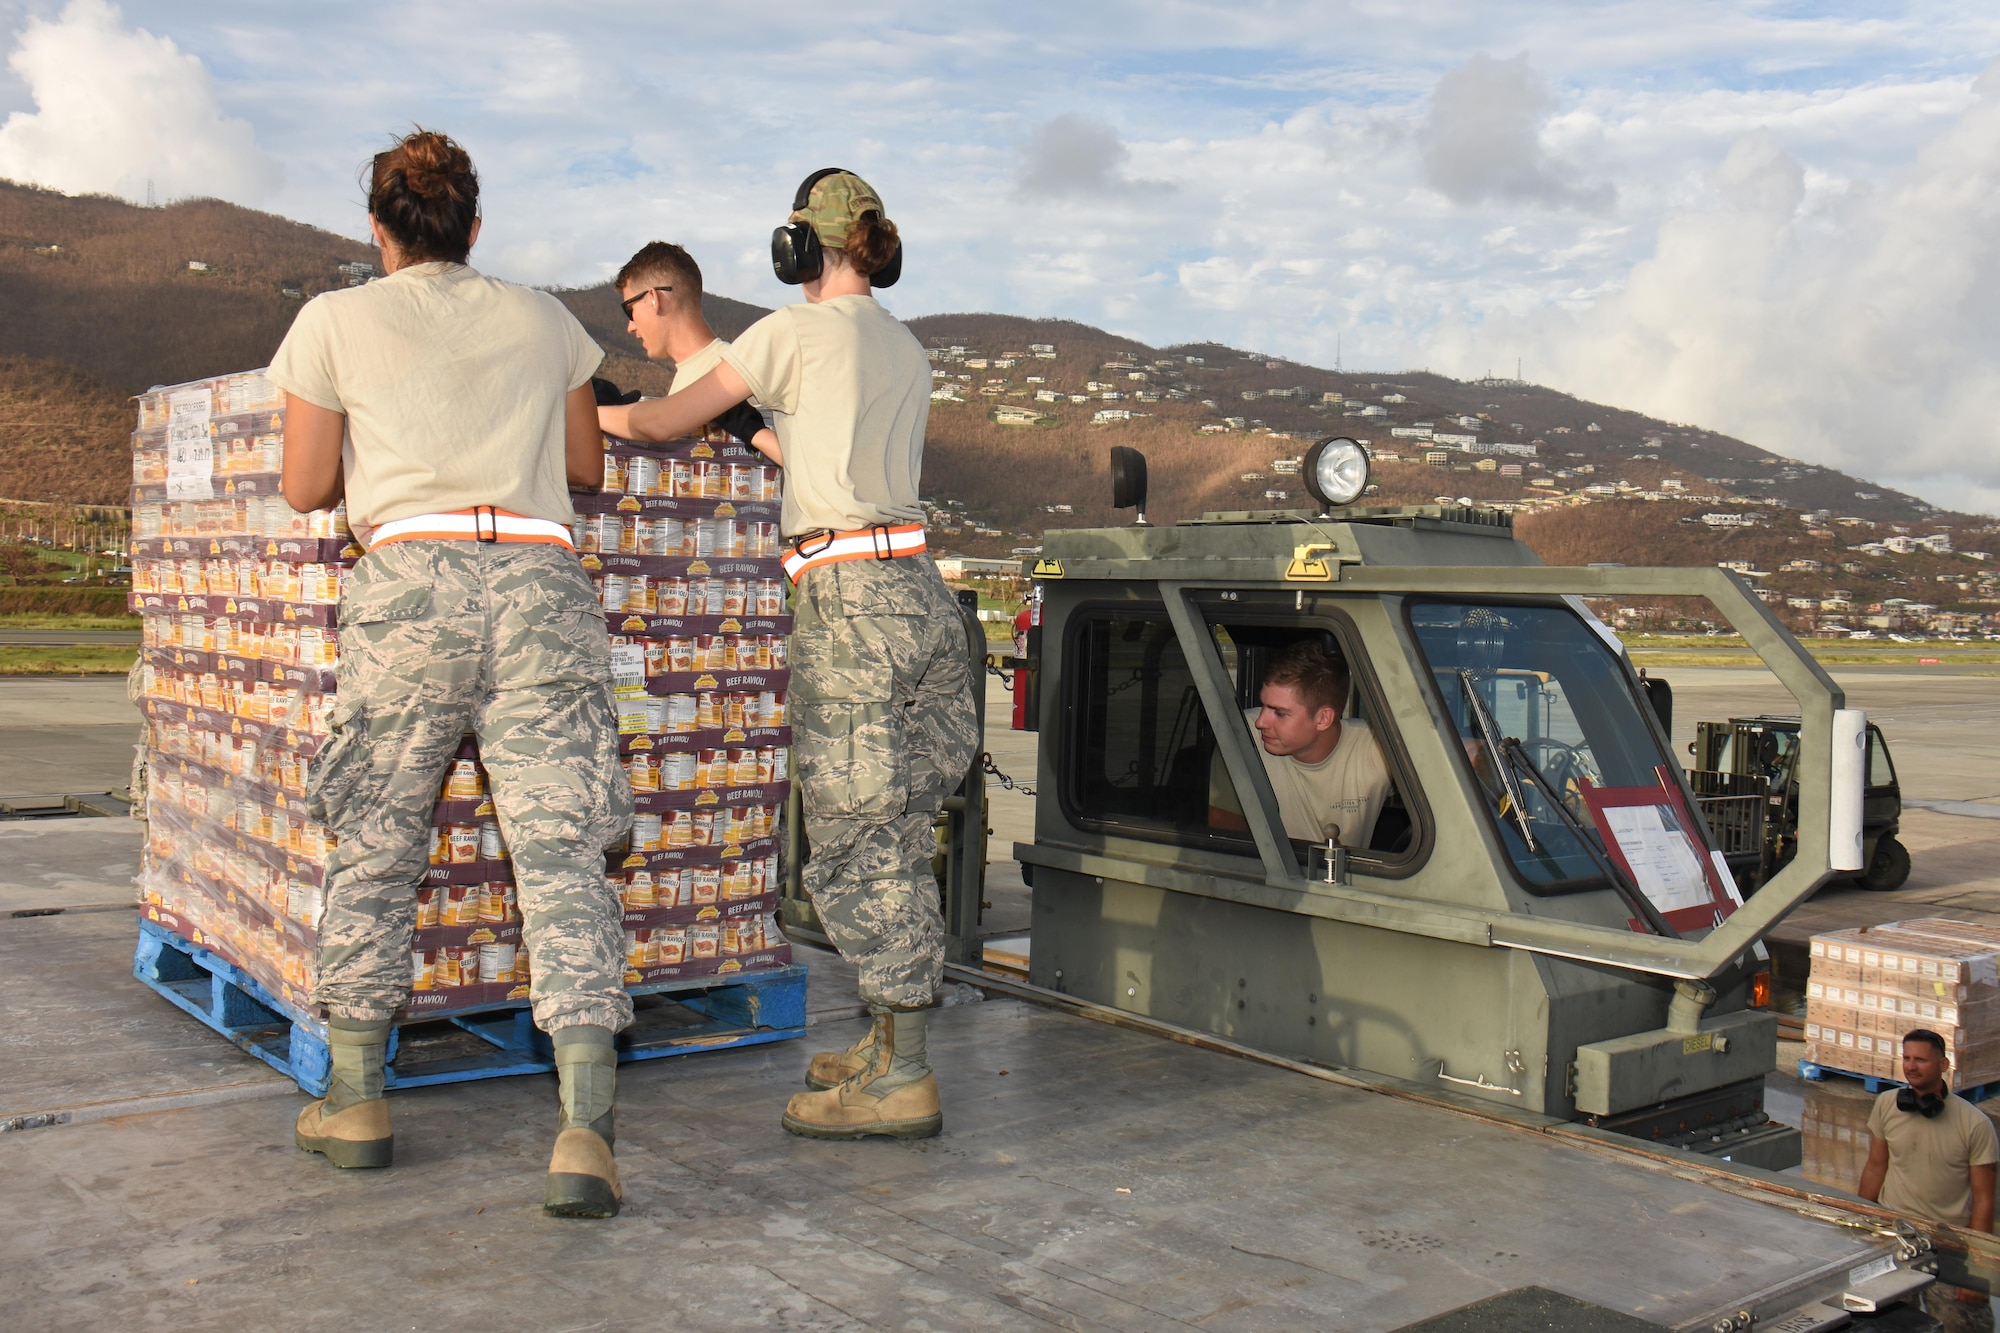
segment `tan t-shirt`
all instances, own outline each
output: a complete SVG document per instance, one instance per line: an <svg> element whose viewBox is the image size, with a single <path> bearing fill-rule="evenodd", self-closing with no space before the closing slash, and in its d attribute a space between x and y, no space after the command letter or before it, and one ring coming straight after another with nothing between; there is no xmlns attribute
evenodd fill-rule
<svg viewBox="0 0 2000 1333"><path fill-rule="evenodd" d="M918 339L871 296L846 295L820 303L785 306L760 320L720 352L750 386L753 404L772 413L784 457L785 485L780 528L787 538L823 530L846 531L877 524L906 524L923 520L918 488L931 385L930 364Z"/></svg>
<svg viewBox="0 0 2000 1333"><path fill-rule="evenodd" d="M521 515L567 523L573 518L565 466L565 396L589 381L604 354L554 296L482 275L466 265L423 262L371 283L318 296L301 309L267 373L281 389L348 418L342 468L349 521L361 533L396 518L489 505Z"/></svg>
<svg viewBox="0 0 2000 1333"><path fill-rule="evenodd" d="M1336 836L1343 847L1366 849L1391 786L1387 762L1367 723L1357 718L1342 719L1340 737L1333 751L1318 764L1308 764L1290 756L1274 755L1263 749L1253 729L1260 709L1244 713L1277 800L1286 836L1323 845L1329 836ZM1218 755L1212 770L1210 805L1241 815L1243 806Z"/></svg>
<svg viewBox="0 0 2000 1333"><path fill-rule="evenodd" d="M1963 1226L1971 1220L1972 1201L1968 1170L1973 1166L2000 1163L2000 1139L1991 1120L1973 1104L1955 1095L1947 1095L1945 1109L1934 1119L1896 1107L1897 1089L1889 1089L1877 1096L1866 1125L1870 1136L1887 1144L1890 1161L1879 1201L1884 1207L1920 1217Z"/></svg>
<svg viewBox="0 0 2000 1333"><path fill-rule="evenodd" d="M676 363L674 379L669 390L669 395L687 389L723 362L723 350L729 345L720 339L715 338L682 361Z"/></svg>

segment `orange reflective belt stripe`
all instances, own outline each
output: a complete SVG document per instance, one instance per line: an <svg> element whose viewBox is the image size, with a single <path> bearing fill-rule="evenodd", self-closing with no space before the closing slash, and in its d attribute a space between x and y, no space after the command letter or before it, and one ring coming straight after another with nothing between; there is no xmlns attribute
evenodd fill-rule
<svg viewBox="0 0 2000 1333"><path fill-rule="evenodd" d="M783 557L783 565L788 576L795 585L804 572L824 565L857 560L885 560L923 553L927 550L923 524L883 525L845 532L825 532L797 539Z"/></svg>

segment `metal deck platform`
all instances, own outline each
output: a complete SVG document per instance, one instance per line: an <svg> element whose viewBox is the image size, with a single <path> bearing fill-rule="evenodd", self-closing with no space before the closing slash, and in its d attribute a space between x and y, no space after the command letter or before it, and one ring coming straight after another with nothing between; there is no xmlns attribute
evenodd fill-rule
<svg viewBox="0 0 2000 1333"><path fill-rule="evenodd" d="M449 1304L455 1321L539 1327L1277 1328L1391 1329L1531 1285L1675 1327L1815 1270L1843 1271L1880 1247L1875 1238L1712 1187L1677 1168L1332 1083L1010 999L954 1006L936 1015L932 1049L947 1096L945 1135L920 1143L823 1144L783 1134L776 1114L799 1083L806 1047L793 1042L627 1066L621 1073L620 1154L629 1204L616 1223L575 1225L542 1218L536 1205L555 1113L554 1079L539 1075L393 1093L399 1164L365 1176L333 1171L288 1144L301 1093L130 979L131 916L98 912L0 920L0 1008L13 1018L0 1051L0 1122L41 1112L43 1125L0 1134L13 1220L0 1239L0 1327L31 1328L110 1322L396 1326ZM820 1045L844 1045L859 1030L839 960L801 949L812 960ZM172 1054L176 1077L152 1099L118 1102L111 1076Z"/></svg>

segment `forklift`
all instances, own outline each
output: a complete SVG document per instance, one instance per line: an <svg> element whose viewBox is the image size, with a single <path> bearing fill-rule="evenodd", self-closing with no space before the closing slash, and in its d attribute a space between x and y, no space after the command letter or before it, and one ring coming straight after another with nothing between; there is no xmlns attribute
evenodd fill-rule
<svg viewBox="0 0 2000 1333"><path fill-rule="evenodd" d="M1753 891L1793 857L1798 843L1797 815L1800 794L1796 778L1801 723L1798 717L1763 716L1698 722L1689 750L1694 760L1687 777L1746 894ZM1899 839L1901 807L1900 787L1887 741L1876 724L1867 726L1867 755L1863 796L1863 868L1852 881L1872 891L1891 891L1904 885L1911 870L1911 856Z"/></svg>

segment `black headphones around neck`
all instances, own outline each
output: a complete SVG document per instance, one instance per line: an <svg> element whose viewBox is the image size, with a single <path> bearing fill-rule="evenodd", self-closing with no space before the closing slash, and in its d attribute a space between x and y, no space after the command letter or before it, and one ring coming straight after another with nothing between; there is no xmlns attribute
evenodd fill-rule
<svg viewBox="0 0 2000 1333"><path fill-rule="evenodd" d="M822 243L811 222L791 221L774 229L771 247L773 269L777 279L788 285L797 285L818 278L823 271L824 255ZM900 240L889 262L880 270L868 277L871 286L879 289L893 286L899 280L902 267L902 249ZM792 212L806 208L813 186L826 177L844 173L845 168L829 167L814 172L803 181L795 195Z"/></svg>
<svg viewBox="0 0 2000 1333"><path fill-rule="evenodd" d="M1899 1110L1919 1114L1927 1118L1934 1118L1944 1111L1947 1095L1933 1094L1919 1094L1912 1088L1905 1086L1898 1090L1896 1104Z"/></svg>

